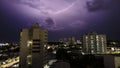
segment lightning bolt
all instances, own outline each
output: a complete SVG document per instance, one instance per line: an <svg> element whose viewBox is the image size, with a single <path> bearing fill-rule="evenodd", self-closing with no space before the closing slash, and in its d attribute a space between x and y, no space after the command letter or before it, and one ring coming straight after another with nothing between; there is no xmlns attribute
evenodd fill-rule
<svg viewBox="0 0 120 68"><path fill-rule="evenodd" d="M78 0L77 1L72 3L72 4L65 8L54 13L53 12L54 15L62 13L68 10L74 6L78 1Z"/></svg>

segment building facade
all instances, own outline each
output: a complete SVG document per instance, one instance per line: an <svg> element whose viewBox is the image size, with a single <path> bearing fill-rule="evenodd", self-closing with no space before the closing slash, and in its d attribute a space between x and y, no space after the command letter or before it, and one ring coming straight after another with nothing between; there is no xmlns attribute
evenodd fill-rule
<svg viewBox="0 0 120 68"><path fill-rule="evenodd" d="M104 68L120 68L120 55L104 55Z"/></svg>
<svg viewBox="0 0 120 68"><path fill-rule="evenodd" d="M21 33L20 36L21 34L20 39L20 68L43 68L43 66L47 61L47 57L46 59L47 54L44 46L46 45L47 41L47 33L48 35L47 30L40 28L38 23L35 23L33 24L32 25L29 29L22 29Z"/></svg>
<svg viewBox="0 0 120 68"><path fill-rule="evenodd" d="M106 52L106 44L107 46L106 39L106 35L102 34L93 33L90 33L83 35L83 52L87 54L105 54Z"/></svg>

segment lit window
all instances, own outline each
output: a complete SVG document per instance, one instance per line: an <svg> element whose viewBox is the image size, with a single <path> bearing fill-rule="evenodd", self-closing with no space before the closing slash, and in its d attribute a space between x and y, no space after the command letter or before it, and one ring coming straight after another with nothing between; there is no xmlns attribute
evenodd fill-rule
<svg viewBox="0 0 120 68"><path fill-rule="evenodd" d="M27 46L27 47L31 47L32 43L32 41L28 41Z"/></svg>
<svg viewBox="0 0 120 68"><path fill-rule="evenodd" d="M32 44L32 41L28 41L29 44Z"/></svg>
<svg viewBox="0 0 120 68"><path fill-rule="evenodd" d="M91 53L94 53L94 50L91 50Z"/></svg>
<svg viewBox="0 0 120 68"><path fill-rule="evenodd" d="M114 51L116 49L112 47L111 50Z"/></svg>
<svg viewBox="0 0 120 68"><path fill-rule="evenodd" d="M28 55L27 58L27 63L30 64L32 63L32 55Z"/></svg>
<svg viewBox="0 0 120 68"><path fill-rule="evenodd" d="M48 46L47 49L50 49L52 47Z"/></svg>
<svg viewBox="0 0 120 68"><path fill-rule="evenodd" d="M88 36L86 36L86 39L88 39Z"/></svg>
<svg viewBox="0 0 120 68"><path fill-rule="evenodd" d="M20 36L22 36L22 32L21 31Z"/></svg>
<svg viewBox="0 0 120 68"><path fill-rule="evenodd" d="M98 39L98 35L97 34L96 39Z"/></svg>
<svg viewBox="0 0 120 68"><path fill-rule="evenodd" d="M47 47L47 45L44 45L44 47Z"/></svg>
<svg viewBox="0 0 120 68"><path fill-rule="evenodd" d="M66 47L68 45L63 45Z"/></svg>
<svg viewBox="0 0 120 68"><path fill-rule="evenodd" d="M118 44L116 42L112 42L113 45Z"/></svg>

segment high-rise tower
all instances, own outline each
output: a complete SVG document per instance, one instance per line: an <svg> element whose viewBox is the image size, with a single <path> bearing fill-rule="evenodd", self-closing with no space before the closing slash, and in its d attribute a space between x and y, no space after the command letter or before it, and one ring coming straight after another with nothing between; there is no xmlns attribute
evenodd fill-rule
<svg viewBox="0 0 120 68"><path fill-rule="evenodd" d="M44 46L46 45L47 41L48 37L47 39L47 33L48 35L47 30L40 28L38 23L33 23L31 27L28 29L22 29L20 36L20 68L43 68L43 65L47 62L46 60L46 56L47 54Z"/></svg>
<svg viewBox="0 0 120 68"><path fill-rule="evenodd" d="M102 34L93 33L89 33L84 35L83 36L83 52L84 52L88 54L105 54L106 52L106 43L107 45L106 40L106 35Z"/></svg>

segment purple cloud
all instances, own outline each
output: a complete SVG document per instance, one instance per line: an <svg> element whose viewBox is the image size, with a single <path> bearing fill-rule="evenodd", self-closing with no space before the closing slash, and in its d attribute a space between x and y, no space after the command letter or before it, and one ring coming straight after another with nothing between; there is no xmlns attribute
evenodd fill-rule
<svg viewBox="0 0 120 68"><path fill-rule="evenodd" d="M40 22L41 25L48 29L53 30L67 29L67 27L78 27L78 24L81 28L85 28L90 21L87 20L94 20L94 18L99 19L103 18L105 17L103 16L107 14L107 10L98 11L98 10L103 9L104 5L105 7L107 3L108 5L108 1L104 0L105 1L101 0L97 1L99 0L10 0L12 1L6 0L9 4L11 4L13 8L15 8L20 11L17 13L24 13L22 14L29 16L27 17L31 17L31 19L35 19L39 20L36 22ZM91 13L91 12L88 11L93 11L94 9L95 11Z"/></svg>

